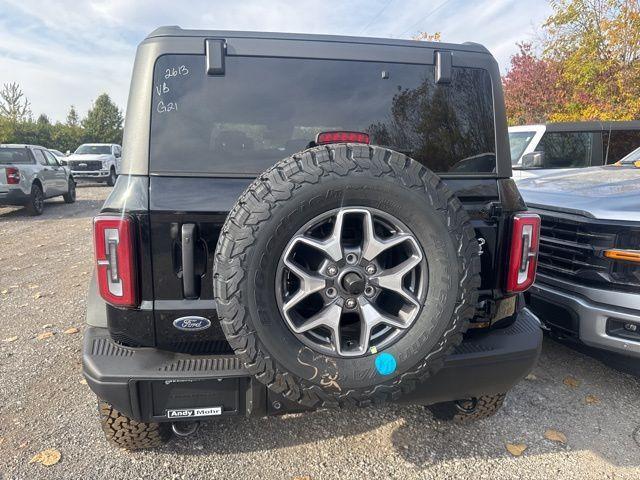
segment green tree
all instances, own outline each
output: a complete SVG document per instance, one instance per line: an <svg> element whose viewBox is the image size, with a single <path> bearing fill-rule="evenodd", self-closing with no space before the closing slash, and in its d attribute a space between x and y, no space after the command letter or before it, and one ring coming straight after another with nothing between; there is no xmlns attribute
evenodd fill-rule
<svg viewBox="0 0 640 480"><path fill-rule="evenodd" d="M0 90L0 115L6 117L13 122L21 122L30 119L31 115L30 104L18 83L8 83L3 85L2 90Z"/></svg>
<svg viewBox="0 0 640 480"><path fill-rule="evenodd" d="M77 127L80 125L80 121L79 116L76 110L74 105L71 105L68 113L66 119L66 125L70 127Z"/></svg>
<svg viewBox="0 0 640 480"><path fill-rule="evenodd" d="M123 117L121 111L106 93L102 93L95 101L86 118L81 122L84 129L84 139L88 142L121 143L123 131Z"/></svg>

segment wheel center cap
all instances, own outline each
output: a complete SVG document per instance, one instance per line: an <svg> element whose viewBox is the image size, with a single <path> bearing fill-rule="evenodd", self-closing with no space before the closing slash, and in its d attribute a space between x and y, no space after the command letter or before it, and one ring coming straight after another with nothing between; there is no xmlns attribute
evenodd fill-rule
<svg viewBox="0 0 640 480"><path fill-rule="evenodd" d="M365 278L364 280L363 276L356 272L348 272L342 279L342 286L349 294L354 295L359 295L363 293L366 285Z"/></svg>

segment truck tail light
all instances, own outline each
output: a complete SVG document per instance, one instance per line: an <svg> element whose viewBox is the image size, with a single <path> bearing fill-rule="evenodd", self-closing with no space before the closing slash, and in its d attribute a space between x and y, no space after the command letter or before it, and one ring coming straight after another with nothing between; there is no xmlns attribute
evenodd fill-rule
<svg viewBox="0 0 640 480"><path fill-rule="evenodd" d="M359 143L368 144L371 142L368 134L360 132L346 131L328 131L326 132L322 132L317 135L315 143L318 145L322 145L336 143Z"/></svg>
<svg viewBox="0 0 640 480"><path fill-rule="evenodd" d="M130 217L99 216L94 218L94 241L97 276L100 294L105 301L113 305L123 307L134 307L138 305L137 278L135 264L133 230L133 221Z"/></svg>
<svg viewBox="0 0 640 480"><path fill-rule="evenodd" d="M15 185L19 184L20 180L20 172L18 168L12 167L6 167L5 170L6 172L7 184L11 184Z"/></svg>
<svg viewBox="0 0 640 480"><path fill-rule="evenodd" d="M536 271L538 255L540 230L540 217L535 214L527 214L518 214L514 216L513 221L510 253L508 267L506 289L509 292L522 292L526 290L534 283Z"/></svg>

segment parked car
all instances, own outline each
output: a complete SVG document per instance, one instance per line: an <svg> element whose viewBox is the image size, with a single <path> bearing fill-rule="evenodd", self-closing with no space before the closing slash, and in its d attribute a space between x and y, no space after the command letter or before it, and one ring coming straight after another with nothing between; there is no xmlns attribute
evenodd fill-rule
<svg viewBox="0 0 640 480"><path fill-rule="evenodd" d="M138 48L127 109L122 176L94 222L96 271L89 291L82 371L98 399L101 425L109 442L129 449L159 446L174 432L183 435L194 432L198 421L236 415L259 416L347 406L369 406L389 401L428 405L438 418L465 421L486 417L498 411L508 391L535 366L541 347L540 323L523 305L522 294L534 281L539 218L527 212L513 180L500 74L496 61L483 46L330 36L187 30L169 26L153 32ZM459 161L480 156L483 168L456 170Z"/></svg>
<svg viewBox="0 0 640 480"><path fill-rule="evenodd" d="M557 336L581 342L587 345L628 356L630 361L638 362L640 353L640 169L631 163L624 166L605 166L585 168L578 171L557 173L521 181L518 186L531 210L539 214L542 220L538 272L535 284L527 294L529 306Z"/></svg>
<svg viewBox="0 0 640 480"><path fill-rule="evenodd" d="M30 215L39 215L43 213L45 199L61 195L66 203L74 203L76 198L75 181L69 169L58 162L56 158L50 151L43 147L35 145L15 144L1 144L0 149L0 205L24 205Z"/></svg>
<svg viewBox="0 0 640 480"><path fill-rule="evenodd" d="M59 151L54 149L48 149L56 158L62 165L66 165L66 155Z"/></svg>
<svg viewBox="0 0 640 480"><path fill-rule="evenodd" d="M516 180L542 175L562 169L571 169L602 165L613 164L635 149L640 147L640 121L626 121L622 122L583 122L549 123L541 125L525 125L508 128L511 148L511 156Z"/></svg>
<svg viewBox="0 0 640 480"><path fill-rule="evenodd" d="M84 144L78 147L74 153L68 156L66 160L75 178L79 180L84 179L89 179L100 182L106 182L110 186L115 185L117 177L120 172L120 163L122 152L120 145L114 144L97 143L93 144Z"/></svg>

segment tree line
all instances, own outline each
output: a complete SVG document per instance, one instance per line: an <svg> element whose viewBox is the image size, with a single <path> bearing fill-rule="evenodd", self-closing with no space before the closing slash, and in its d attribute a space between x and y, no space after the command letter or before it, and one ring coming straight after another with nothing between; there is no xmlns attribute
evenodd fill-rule
<svg viewBox="0 0 640 480"><path fill-rule="evenodd" d="M616 120L640 120L640 2L636 0L551 0L552 14L543 24L536 41L519 44L519 52L511 58L510 67L503 80L508 120L511 125L557 121Z"/></svg>
<svg viewBox="0 0 640 480"><path fill-rule="evenodd" d="M518 45L519 52L511 57L509 67L502 79L509 125L556 121L619 120L640 119L640 0L550 0L552 14L542 25L536 40ZM121 111L105 92L97 97L87 115L82 120L72 105L64 122L52 123L44 113L33 120L30 104L17 83L4 84L0 93L0 143L24 143L37 144L60 150L74 150L79 144L87 142L121 143L122 138L123 116ZM414 38L421 40L440 41L440 33L430 34L423 33Z"/></svg>
<svg viewBox="0 0 640 480"><path fill-rule="evenodd" d="M99 95L95 100L84 118L81 118L73 104L69 109L65 122L52 122L46 114L40 114L35 120L32 114L31 105L18 83L6 83L0 91L0 143L20 143L40 145L64 152L68 150L73 151L82 143L122 143L123 125L123 115L121 111L106 93Z"/></svg>

